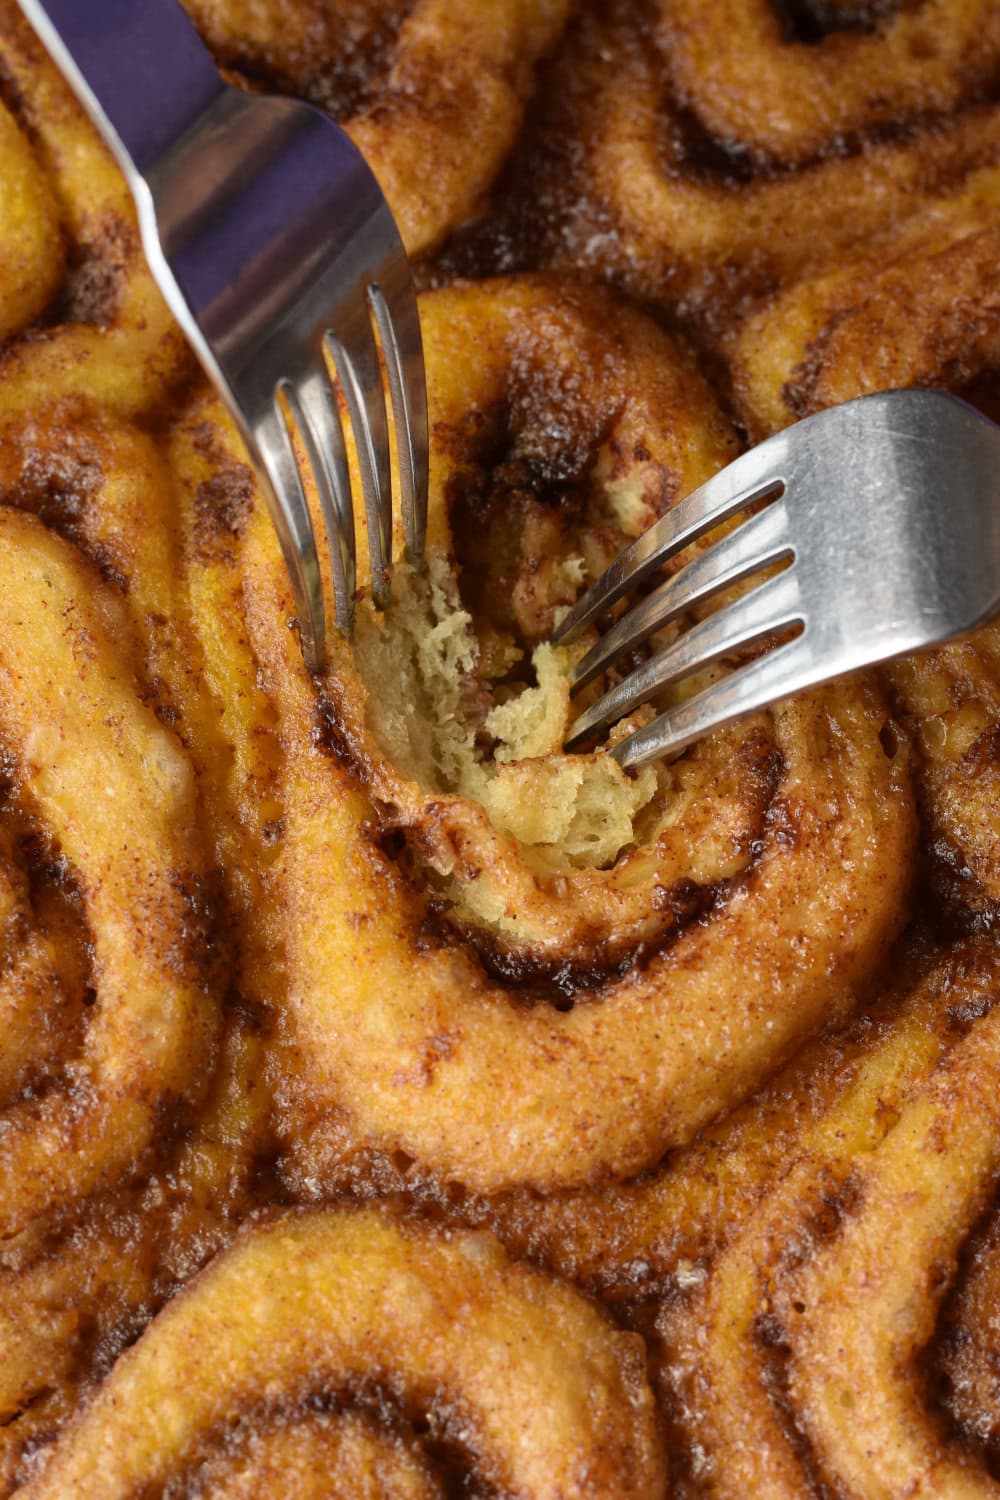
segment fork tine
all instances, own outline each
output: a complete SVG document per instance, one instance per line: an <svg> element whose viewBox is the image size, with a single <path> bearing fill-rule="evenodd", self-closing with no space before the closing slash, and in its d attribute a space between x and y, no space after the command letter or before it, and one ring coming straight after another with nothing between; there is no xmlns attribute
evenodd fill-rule
<svg viewBox="0 0 1000 1500"><path fill-rule="evenodd" d="M259 472L265 473L270 488L269 509L291 582L298 615L302 651L308 670L315 672L322 667L325 650L325 615L322 580L314 532L286 421L275 389L272 407L261 410L249 431Z"/></svg>
<svg viewBox="0 0 1000 1500"><path fill-rule="evenodd" d="M315 480L326 529L334 589L337 624L348 635L353 623L356 566L355 533L349 472L341 422L326 367L318 363L298 385L288 381L282 387L305 446Z"/></svg>
<svg viewBox="0 0 1000 1500"><path fill-rule="evenodd" d="M392 543L392 511L388 435L382 377L367 302L360 296L347 303L338 318L337 330L326 334L325 341L332 356L344 393L353 431L360 469L367 521L373 598L379 608L387 607L389 594L389 567Z"/></svg>
<svg viewBox="0 0 1000 1500"><path fill-rule="evenodd" d="M777 576L762 583L735 602L702 621L654 656L607 693L572 725L566 743L570 749L594 729L610 725L661 689L764 635L800 620L803 616L794 566Z"/></svg>
<svg viewBox="0 0 1000 1500"><path fill-rule="evenodd" d="M822 681L828 675L810 651L799 650L802 637L798 637L726 676L686 701L667 711L611 749L610 754L625 768L634 767L663 754L677 754L709 732L737 718Z"/></svg>
<svg viewBox="0 0 1000 1500"><path fill-rule="evenodd" d="M664 516L627 547L573 607L554 633L555 642L568 643L667 560L727 518L754 502L780 493L784 481L778 468L778 459L786 453L783 435L779 434L744 454L684 498Z"/></svg>
<svg viewBox="0 0 1000 1500"><path fill-rule="evenodd" d="M395 426L400 477L400 490L407 558L416 569L422 562L426 529L428 496L428 412L422 341L417 301L407 262L401 254L382 270L379 281L369 287L369 296L384 354Z"/></svg>
<svg viewBox="0 0 1000 1500"><path fill-rule="evenodd" d="M696 558L613 624L575 668L571 676L571 687L575 691L587 685L625 651L643 643L647 638L683 612L792 552L787 537L787 514L781 500L742 524Z"/></svg>

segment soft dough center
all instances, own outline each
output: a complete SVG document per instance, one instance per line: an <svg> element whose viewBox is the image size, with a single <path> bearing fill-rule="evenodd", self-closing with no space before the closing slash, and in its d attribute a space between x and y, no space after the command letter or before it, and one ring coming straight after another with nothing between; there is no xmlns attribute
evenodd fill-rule
<svg viewBox="0 0 1000 1500"><path fill-rule="evenodd" d="M367 723L396 769L425 788L469 797L484 806L497 830L511 834L552 869L609 866L636 836L635 819L657 794L660 778L651 766L630 777L609 755L564 755L563 744L571 714L568 679L572 658L569 651L542 641L530 653L533 681L512 684L502 681L526 653L509 641L485 651L459 595L454 569L443 552L434 551L420 576L407 569L396 570L393 607L385 619L366 602L360 607L354 646L356 664L368 688Z"/></svg>

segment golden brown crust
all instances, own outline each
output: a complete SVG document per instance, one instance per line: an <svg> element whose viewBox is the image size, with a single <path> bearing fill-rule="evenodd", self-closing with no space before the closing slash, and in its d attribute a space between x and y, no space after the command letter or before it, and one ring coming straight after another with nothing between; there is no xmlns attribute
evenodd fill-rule
<svg viewBox="0 0 1000 1500"><path fill-rule="evenodd" d="M831 263L851 247L903 224L915 209L947 202L971 173L1000 159L1000 126L992 103L997 63L996 16L991 5L918 3L889 8L861 31L808 23L817 8L806 0L729 0L710 6L689 0L622 7L587 6L558 59L520 171L513 176L514 202L497 202L498 230L486 224L472 248L495 267L534 266L540 252L557 265L614 280L647 301L675 309L701 326L723 330L733 304L766 292L813 267Z"/></svg>
<svg viewBox="0 0 1000 1500"><path fill-rule="evenodd" d="M990 1483L952 1446L923 1399L919 1359L933 1331L934 1302L952 1274L955 1247L978 1213L989 1172L990 1142L970 1110L953 1108L959 1092L981 1088L995 1063L990 1016L964 1039L950 1007L957 983L965 996L988 997L996 977L990 943L933 964L919 959L908 967L878 1042L804 1134L771 1196L738 1217L722 1252L662 1314L666 1381L685 1415L701 1492L720 1497L757 1493L796 1497L820 1481L852 1495L934 1494L939 1475L944 1493L990 1494ZM977 1134L978 1150L966 1158L962 1130Z"/></svg>
<svg viewBox="0 0 1000 1500"><path fill-rule="evenodd" d="M159 405L177 381L190 371L190 354L144 262L131 196L118 170L53 65L11 0L0 3L0 42L5 90L15 103L21 135L30 137L34 161L42 166L37 191L56 204L59 232L67 243L71 272L61 307L54 301L51 253L43 240L35 249L30 269L32 300L24 305L18 328L45 313L31 338L15 340L0 352L0 412L25 414L64 395L134 418Z"/></svg>
<svg viewBox="0 0 1000 1500"><path fill-rule="evenodd" d="M85 1497L100 1483L106 1496L130 1496L141 1483L163 1485L171 1474L194 1481L206 1441L256 1401L304 1401L313 1390L347 1390L362 1375L393 1390L402 1407L433 1410L443 1434L451 1428L485 1481L501 1491L586 1500L661 1496L665 1477L640 1340L615 1331L579 1294L509 1259L489 1235L442 1233L369 1213L292 1216L243 1238L174 1301L130 1352L39 1479L25 1487L24 1496ZM497 1358L496 1334L501 1329L518 1359ZM169 1432L161 1419L170 1406Z"/></svg>
<svg viewBox="0 0 1000 1500"><path fill-rule="evenodd" d="M655 33L675 95L720 145L781 164L799 165L849 145L880 127L898 130L913 122L940 117L982 94L993 81L1000 56L1000 19L990 0L934 0L884 11L862 30L834 30L807 39L766 0L719 0L709 8L693 0L662 0L656 8ZM770 81L766 91L759 86L762 76Z"/></svg>
<svg viewBox="0 0 1000 1500"><path fill-rule="evenodd" d="M392 822L425 842L443 826L462 851L450 877L459 902L464 882L513 881L518 850L497 838L467 802L394 781L377 744L352 742L352 705L358 689L345 650L334 655L332 692L341 706L333 752L312 734L316 702L284 622L291 609L287 582L263 517L254 517L246 556L248 621L266 686L277 706L284 757L282 792L287 841L277 890L296 920L287 935L290 1017L305 1076L319 1104L347 1108L361 1133L482 1190L524 1181L547 1187L637 1171L737 1099L862 983L892 940L907 882L912 829L905 751L897 740L890 757L881 741L886 709L868 687L846 685L782 707L775 716L774 743L782 770L747 878L736 882L705 921L602 986L586 985L572 1011L525 1005L490 978L473 950L426 935L426 902L377 842L380 798L392 804ZM482 324L528 299L536 323L568 316L556 292L502 284L476 294ZM436 470L430 544L440 537L446 476ZM461 336L460 301L441 293L440 308L452 337ZM499 380L490 340L480 336L483 382ZM681 429L685 453L706 439L699 418ZM652 398L634 358L624 385ZM428 346L437 369L435 301L428 301ZM557 897L573 912L573 880L562 875ZM572 963L575 949L566 942L556 957ZM518 368L516 347L499 346ZM375 796L359 785L358 767ZM658 364L672 357L664 343Z"/></svg>
<svg viewBox="0 0 1000 1500"><path fill-rule="evenodd" d="M421 578L398 566L386 621L361 591L354 655L337 644L330 676L305 677L280 560L236 433L196 374L143 265L127 191L9 0L0 0L0 1117L0 1495L209 1494L667 1494L683 1497L995 1494L997 1468L995 1160L1000 657L994 628L876 678L838 684L715 735L673 765L625 777L604 754L562 755L569 657L546 644L557 616L625 540L734 454L739 424L755 437L822 405L895 381L943 382L997 412L995 16L975 0L791 0L778 4L588 4L562 39L566 5L195 4L196 17L239 82L325 97L376 160L412 245L435 243L497 192L486 218L422 265L433 437L429 559ZM643 298L646 311L597 284L609 278ZM532 273L485 280L498 264Z"/></svg>
<svg viewBox="0 0 1000 1500"><path fill-rule="evenodd" d="M532 88L534 64L555 44L570 8L568 0L489 0L419 0L387 6L359 0L333 8L312 1L290 11L280 0L259 1L250 10L230 0L188 0L188 8L221 62L254 77L263 77L320 105L341 121L367 159L387 196L409 254L427 251L477 210L514 141Z"/></svg>

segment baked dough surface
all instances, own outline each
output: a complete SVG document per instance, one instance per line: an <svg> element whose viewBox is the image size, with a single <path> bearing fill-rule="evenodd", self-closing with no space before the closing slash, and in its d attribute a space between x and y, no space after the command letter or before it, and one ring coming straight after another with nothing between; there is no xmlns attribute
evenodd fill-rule
<svg viewBox="0 0 1000 1500"><path fill-rule="evenodd" d="M674 762L626 774L596 745L567 756L569 651L551 646L553 625L624 544L747 445L822 406L893 385L943 385L1000 417L1000 11L986 0L627 0L189 2L210 49L237 86L292 91L336 115L368 155L398 217L420 283L432 431L427 567L395 566L391 611L376 612L362 565L356 631L316 680L302 668L290 591L247 459L149 277L125 184L9 0L0 6L0 1497L648 1497L985 1497L1000 1494L1000 1224L994 1210L1000 1136L1000 627L785 702L715 734Z"/></svg>

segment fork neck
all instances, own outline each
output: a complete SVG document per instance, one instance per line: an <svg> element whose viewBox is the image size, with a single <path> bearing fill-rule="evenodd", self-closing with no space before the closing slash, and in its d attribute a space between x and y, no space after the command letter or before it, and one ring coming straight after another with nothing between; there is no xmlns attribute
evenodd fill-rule
<svg viewBox="0 0 1000 1500"><path fill-rule="evenodd" d="M199 119L226 85L178 0L19 0L21 8L127 172L132 166L145 177L162 155Z"/></svg>

